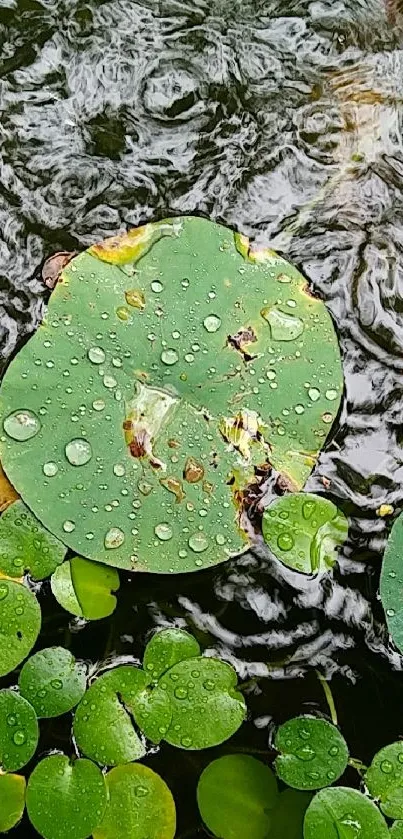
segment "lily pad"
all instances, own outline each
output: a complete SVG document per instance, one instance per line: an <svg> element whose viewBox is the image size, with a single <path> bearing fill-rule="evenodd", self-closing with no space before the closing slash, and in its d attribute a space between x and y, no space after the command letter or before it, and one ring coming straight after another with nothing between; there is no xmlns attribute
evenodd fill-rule
<svg viewBox="0 0 403 839"><path fill-rule="evenodd" d="M374 758L365 776L365 781L371 795L378 800L381 808L385 815L393 819L403 819L403 742L396 742L380 750Z"/></svg>
<svg viewBox="0 0 403 839"><path fill-rule="evenodd" d="M171 792L162 778L146 766L139 764L131 764L124 766L119 766L107 772L106 779L109 795L109 801L103 821L93 833L94 839L163 839L173 839L176 831L176 816L175 805Z"/></svg>
<svg viewBox="0 0 403 839"><path fill-rule="evenodd" d="M143 666L153 679L157 679L172 666L183 660L193 658L200 655L200 647L196 639L191 635L185 631L173 628L169 628L156 633L147 644L144 655Z"/></svg>
<svg viewBox="0 0 403 839"><path fill-rule="evenodd" d="M206 767L199 780L197 791L197 800L201 816L209 831L220 839L268 839L271 822L271 815L278 798L277 782L271 769L260 761L248 755L228 755L215 760Z"/></svg>
<svg viewBox="0 0 403 839"><path fill-rule="evenodd" d="M6 832L15 826L21 820L25 807L25 798L26 782L24 777L12 774L0 774L0 832Z"/></svg>
<svg viewBox="0 0 403 839"><path fill-rule="evenodd" d="M41 624L41 611L37 600L33 593L24 585L13 581L0 578L0 676L4 676L11 671L26 658L35 643L39 633Z"/></svg>
<svg viewBox="0 0 403 839"><path fill-rule="evenodd" d="M38 742L38 723L34 709L27 700L14 691L10 690L0 690L0 764L3 770L11 772L18 770L27 764L35 752Z"/></svg>
<svg viewBox="0 0 403 839"><path fill-rule="evenodd" d="M308 807L312 799L312 794L291 789L287 789L280 793L272 813L271 818L270 831L268 839L303 839L303 827L305 815Z"/></svg>
<svg viewBox="0 0 403 839"><path fill-rule="evenodd" d="M295 570L311 575L333 567L337 559L337 550L346 540L348 533L348 521L342 512L331 502L322 497L306 493L296 493L278 498L263 514L263 536L271 551L282 563Z"/></svg>
<svg viewBox="0 0 403 839"><path fill-rule="evenodd" d="M0 572L11 577L21 577L27 570L35 580L43 579L51 574L63 561L66 551L66 547L48 531L41 524L22 501L16 501L1 515L0 522Z"/></svg>
<svg viewBox="0 0 403 839"><path fill-rule="evenodd" d="M383 559L380 583L380 593L389 631L397 647L402 651L403 647L403 569L401 560L403 549L403 515L400 515L394 523L388 540Z"/></svg>
<svg viewBox="0 0 403 839"><path fill-rule="evenodd" d="M373 802L364 795L356 790L342 787L336 787L325 789L316 794L307 810L304 823L304 839L357 839L388 839L389 831L383 816Z"/></svg>
<svg viewBox="0 0 403 839"><path fill-rule="evenodd" d="M107 800L107 791L104 778L99 768L89 760L83 759L71 761L64 755L54 754L44 759L35 767L28 781L26 800L28 815L35 829L45 839L85 839L91 835L104 816Z"/></svg>
<svg viewBox="0 0 403 839"><path fill-rule="evenodd" d="M118 572L114 569L77 556L65 562L57 568L51 579L52 592L62 607L76 616L84 617L88 620L96 620L104 618L112 614L116 607L117 599L112 592L118 590L120 583Z"/></svg>
<svg viewBox="0 0 403 839"><path fill-rule="evenodd" d="M243 549L254 536L245 515L250 498L255 499L272 467L280 471L295 489L303 487L338 411L343 384L339 349L333 325L323 302L309 293L305 279L273 251L254 252L248 240L219 225L195 217L147 225L90 249L67 264L51 297L46 319L8 367L0 391L0 415L4 433L0 440L0 455L8 477L43 524L78 554L122 568L165 573L193 571L216 564Z"/></svg>
<svg viewBox="0 0 403 839"><path fill-rule="evenodd" d="M19 685L21 693L31 704L39 717L55 717L68 712L78 704L86 689L86 668L84 664L79 664L68 650L58 647L52 647L38 652L34 655L24 664L19 677Z"/></svg>
<svg viewBox="0 0 403 839"><path fill-rule="evenodd" d="M279 753L275 763L275 768L278 775L288 786L301 790L315 790L328 786L341 777L347 767L348 759L348 747L343 737L334 725L323 719L310 716L302 716L291 719L279 727L275 741L275 747Z"/></svg>
<svg viewBox="0 0 403 839"><path fill-rule="evenodd" d="M166 719L160 711L166 711L166 703L168 698L170 708L171 720L163 739L174 746L194 750L202 749L218 745L226 740L236 732L246 717L246 707L244 697L237 689L237 674L231 666L217 659L200 657L179 662L171 668L160 678L156 687L150 690L150 704L143 709L138 707L144 700L144 694L135 702L134 709L135 718L147 736L153 739L153 733L158 726L166 727ZM154 720L154 707L157 709Z"/></svg>
<svg viewBox="0 0 403 839"><path fill-rule="evenodd" d="M392 826L390 830L390 835L391 839L403 839L403 820L400 820L395 822Z"/></svg>
<svg viewBox="0 0 403 839"><path fill-rule="evenodd" d="M133 706L139 694L151 679L141 669L131 666L121 666L105 673L96 680L86 692L75 713L73 731L78 747L83 754L103 765L111 766L136 760L144 756L145 748L134 727L132 718Z"/></svg>

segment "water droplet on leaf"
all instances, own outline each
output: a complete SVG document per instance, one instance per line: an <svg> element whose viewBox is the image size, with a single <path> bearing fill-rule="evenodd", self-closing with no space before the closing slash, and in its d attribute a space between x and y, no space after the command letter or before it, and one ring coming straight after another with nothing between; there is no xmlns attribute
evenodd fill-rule
<svg viewBox="0 0 403 839"><path fill-rule="evenodd" d="M90 461L92 457L92 449L90 444L87 440L80 438L76 438L65 445L65 451L66 457L70 464L76 466L80 466L84 465Z"/></svg>
<svg viewBox="0 0 403 839"><path fill-rule="evenodd" d="M20 442L23 442L28 440L35 436L39 431L41 427L40 419L30 410L20 410L12 413L6 417L3 423L4 430L9 437Z"/></svg>

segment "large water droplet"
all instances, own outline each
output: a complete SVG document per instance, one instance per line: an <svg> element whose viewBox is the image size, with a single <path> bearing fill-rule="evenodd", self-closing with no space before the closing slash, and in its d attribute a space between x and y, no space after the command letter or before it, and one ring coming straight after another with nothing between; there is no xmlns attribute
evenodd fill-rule
<svg viewBox="0 0 403 839"><path fill-rule="evenodd" d="M58 679L52 679L50 683L52 687L56 690L58 690L62 689L63 685L63 684L62 680Z"/></svg>
<svg viewBox="0 0 403 839"><path fill-rule="evenodd" d="M56 462L49 461L44 464L42 468L43 468L43 473L48 477L53 477L57 474L58 470L58 466Z"/></svg>
<svg viewBox="0 0 403 839"><path fill-rule="evenodd" d="M125 536L124 532L120 529L116 527L111 527L107 532L104 539L104 544L106 549L115 549L119 547L123 544L125 540Z"/></svg>
<svg viewBox="0 0 403 839"><path fill-rule="evenodd" d="M15 745L19 746L23 745L26 741L26 736L25 732L21 729L18 729L13 736L13 741Z"/></svg>
<svg viewBox="0 0 403 839"><path fill-rule="evenodd" d="M87 440L80 438L76 438L66 444L65 451L66 457L70 464L76 466L80 466L84 465L90 461L92 457L92 448L90 444Z"/></svg>
<svg viewBox="0 0 403 839"><path fill-rule="evenodd" d="M319 400L320 396L320 391L319 389L315 387L311 387L310 389L309 387L308 393L309 399L313 402L315 402Z"/></svg>
<svg viewBox="0 0 403 839"><path fill-rule="evenodd" d="M10 727L14 727L17 723L17 719L13 714L12 716L11 714L7 716L7 723Z"/></svg>
<svg viewBox="0 0 403 839"><path fill-rule="evenodd" d="M283 551L287 551L291 550L294 546L294 539L290 534L284 533L278 536L277 543L278 547Z"/></svg>
<svg viewBox="0 0 403 839"><path fill-rule="evenodd" d="M184 687L177 687L174 692L175 697L180 700L185 700L188 696L188 692L186 688Z"/></svg>
<svg viewBox="0 0 403 839"><path fill-rule="evenodd" d="M8 436L15 440L22 442L30 439L38 433L41 427L40 419L30 410L19 410L12 413L6 417L3 423L3 427Z"/></svg>
<svg viewBox="0 0 403 839"><path fill-rule="evenodd" d="M261 310L261 315L270 324L271 335L272 339L278 341L291 341L296 339L303 333L304 325L303 321L297 316L286 314L276 308L266 307Z"/></svg>
<svg viewBox="0 0 403 839"><path fill-rule="evenodd" d="M380 765L381 771L385 774L391 774L393 771L393 765L391 761L387 760L383 760Z"/></svg>
<svg viewBox="0 0 403 839"><path fill-rule="evenodd" d="M171 539L173 535L172 529L170 525L166 523L161 523L156 525L154 529L156 535L159 539L163 541L167 541Z"/></svg>
<svg viewBox="0 0 403 839"><path fill-rule="evenodd" d="M109 375L104 375L103 378L103 385L109 389L112 389L117 386L117 381L113 376Z"/></svg>
<svg viewBox="0 0 403 839"><path fill-rule="evenodd" d="M193 551L197 553L205 551L208 547L209 543L206 536L203 532L199 532L194 534L189 538L188 542L189 546Z"/></svg>
<svg viewBox="0 0 403 839"><path fill-rule="evenodd" d="M206 317L203 322L204 327L208 333L215 333L220 328L221 324L221 319L218 315L212 314Z"/></svg>
<svg viewBox="0 0 403 839"><path fill-rule="evenodd" d="M118 477L123 477L125 474L125 468L124 464L119 463L114 465L113 470L114 474Z"/></svg>
<svg viewBox="0 0 403 839"><path fill-rule="evenodd" d="M104 351L100 346L91 347L88 351L88 357L91 362L95 364L102 364L105 360L106 356Z"/></svg>
<svg viewBox="0 0 403 839"><path fill-rule="evenodd" d="M163 363L169 366L173 365L177 362L179 358L178 354L175 349L169 348L164 350L161 354L161 359Z"/></svg>
<svg viewBox="0 0 403 839"><path fill-rule="evenodd" d="M160 281L156 280L151 283L151 288L154 293L161 293L163 290L163 285Z"/></svg>
<svg viewBox="0 0 403 839"><path fill-rule="evenodd" d="M184 736L181 740L181 745L185 748L190 748L192 745L192 739L188 736Z"/></svg>
<svg viewBox="0 0 403 839"><path fill-rule="evenodd" d="M104 410L105 406L105 404L104 400L100 399L98 399L93 401L92 406L94 409L95 410L99 412L100 411Z"/></svg>
<svg viewBox="0 0 403 839"><path fill-rule="evenodd" d="M339 818L337 823L343 827L342 835L343 839L358 839L361 835L362 825L353 815L348 814Z"/></svg>
<svg viewBox="0 0 403 839"><path fill-rule="evenodd" d="M315 502L311 501L308 501L303 504L302 510L303 516L305 520L309 520L315 510Z"/></svg>
<svg viewBox="0 0 403 839"><path fill-rule="evenodd" d="M63 524L63 529L66 533L70 533L74 531L75 527L75 523L74 522L70 520L66 520Z"/></svg>
<svg viewBox="0 0 403 839"><path fill-rule="evenodd" d="M301 761L308 762L312 760L316 757L316 753L314 749L310 745L306 744L296 750L295 754Z"/></svg>

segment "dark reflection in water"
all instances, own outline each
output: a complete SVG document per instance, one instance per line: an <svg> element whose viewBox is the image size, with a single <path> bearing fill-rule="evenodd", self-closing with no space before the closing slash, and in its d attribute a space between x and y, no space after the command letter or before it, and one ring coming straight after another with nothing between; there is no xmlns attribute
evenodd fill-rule
<svg viewBox="0 0 403 839"><path fill-rule="evenodd" d="M78 250L120 229L169 214L203 213L278 249L303 271L326 301L337 325L344 358L345 396L338 425L306 488L327 493L351 518L350 538L333 579L311 582L284 571L265 557L247 556L212 571L174 578L125 577L115 618L78 630L52 601L45 583L40 597L45 616L43 643L68 643L77 655L96 661L113 654L141 657L151 627L171 623L192 628L206 648L233 662L242 678L264 677L247 688L251 719L227 745L203 754L179 753L167 746L147 760L171 785L179 806L179 837L201 837L195 805L195 786L201 767L217 754L239 748L267 752L273 725L300 710L327 709L316 669L331 679L342 728L356 757L368 762L377 748L403 733L401 658L389 643L377 594L380 563L390 522L375 515L382 503L392 504L398 513L403 507L403 161L402 146L403 18L396 0L161 0L110 0L0 0L0 286L2 359L4 363L40 321L47 298L37 271L45 257L57 250ZM44 724L41 748L70 748L68 719ZM14 835L32 835L25 822ZM345 781L358 783L352 769Z"/></svg>

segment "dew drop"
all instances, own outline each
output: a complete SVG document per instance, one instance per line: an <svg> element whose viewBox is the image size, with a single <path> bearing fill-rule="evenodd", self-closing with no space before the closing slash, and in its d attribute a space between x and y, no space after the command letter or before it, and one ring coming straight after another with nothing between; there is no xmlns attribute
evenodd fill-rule
<svg viewBox="0 0 403 839"><path fill-rule="evenodd" d="M99 412L100 411L104 410L105 406L105 404L104 400L100 399L98 399L93 401L92 406L94 409L95 410Z"/></svg>
<svg viewBox="0 0 403 839"><path fill-rule="evenodd" d="M56 690L58 690L62 689L63 685L63 684L62 680L58 679L52 679L50 683L52 687Z"/></svg>
<svg viewBox="0 0 403 839"><path fill-rule="evenodd" d="M191 738L187 736L184 736L181 740L181 745L185 748L189 748L192 746L192 742L193 742Z"/></svg>
<svg viewBox="0 0 403 839"><path fill-rule="evenodd" d="M386 610L386 613L388 617L394 617L396 613L394 609L390 608Z"/></svg>
<svg viewBox="0 0 403 839"><path fill-rule="evenodd" d="M185 700L188 696L188 692L186 688L180 686L175 689L174 694L175 697L180 700Z"/></svg>
<svg viewBox="0 0 403 839"><path fill-rule="evenodd" d="M163 284L159 281L156 280L151 283L151 288L154 293L161 293L163 290Z"/></svg>
<svg viewBox="0 0 403 839"><path fill-rule="evenodd" d="M303 333L304 327L303 321L297 316L286 314L274 307L266 307L261 310L261 316L269 323L272 339L276 341L291 341L297 339Z"/></svg>
<svg viewBox="0 0 403 839"><path fill-rule="evenodd" d="M21 728L14 733L13 737L13 741L15 745L19 746L23 745L26 741L26 735L25 733Z"/></svg>
<svg viewBox="0 0 403 839"><path fill-rule="evenodd" d="M14 727L17 723L17 718L13 715L8 715L7 718L7 723L10 727Z"/></svg>
<svg viewBox="0 0 403 839"><path fill-rule="evenodd" d="M315 503L312 501L308 501L303 504L302 510L303 516L305 520L309 520L315 510Z"/></svg>
<svg viewBox="0 0 403 839"><path fill-rule="evenodd" d="M8 595L9 591L8 585L5 583L1 583L0 586L0 601L5 599Z"/></svg>
<svg viewBox="0 0 403 839"><path fill-rule="evenodd" d="M74 531L75 527L75 523L74 522L70 520L66 520L63 524L63 529L66 533L70 533Z"/></svg>
<svg viewBox="0 0 403 839"><path fill-rule="evenodd" d="M20 442L23 442L28 440L35 436L39 431L41 427L40 419L30 410L19 410L12 413L6 417L3 423L4 430L9 437Z"/></svg>
<svg viewBox="0 0 403 839"><path fill-rule="evenodd" d="M135 790L135 795L138 797L145 797L149 794L149 790L146 787L142 786L138 786Z"/></svg>
<svg viewBox="0 0 403 839"><path fill-rule="evenodd" d="M115 549L119 547L124 543L125 539L125 534L120 528L114 527L108 530L105 536L104 540L104 544L106 549Z"/></svg>
<svg viewBox="0 0 403 839"><path fill-rule="evenodd" d="M312 387L308 389L308 393L309 399L313 402L315 402L319 400L320 396L320 391L318 388Z"/></svg>
<svg viewBox="0 0 403 839"><path fill-rule="evenodd" d="M215 333L220 328L221 324L221 319L218 315L212 314L206 317L203 322L203 325L207 332L211 333Z"/></svg>
<svg viewBox="0 0 403 839"><path fill-rule="evenodd" d="M117 386L117 380L112 376L107 374L103 376L103 383L106 388L111 389Z"/></svg>
<svg viewBox="0 0 403 839"><path fill-rule="evenodd" d="M90 461L92 457L92 448L90 444L87 440L80 438L76 438L66 444L65 449L66 458L72 466L80 466L84 465Z"/></svg>
<svg viewBox="0 0 403 839"><path fill-rule="evenodd" d="M224 535L222 534L217 534L215 538L216 539L216 543L221 546L224 545L226 540Z"/></svg>
<svg viewBox="0 0 403 839"><path fill-rule="evenodd" d="M162 351L161 356L161 360L165 365L172 366L177 362L179 358L178 354L175 349L169 348Z"/></svg>
<svg viewBox="0 0 403 839"><path fill-rule="evenodd" d="M215 682L209 679L208 679L203 682L203 687L208 691L213 691L215 688Z"/></svg>
<svg viewBox="0 0 403 839"><path fill-rule="evenodd" d="M329 755L332 757L336 757L339 753L339 748L336 746L334 746L329 749Z"/></svg>
<svg viewBox="0 0 403 839"><path fill-rule="evenodd" d="M284 533L278 536L277 543L278 547L283 551L287 551L291 550L294 546L294 539L290 534Z"/></svg>
<svg viewBox="0 0 403 839"><path fill-rule="evenodd" d="M325 396L329 401L333 401L338 398L338 393L337 391L333 389L330 389L326 391Z"/></svg>
<svg viewBox="0 0 403 839"><path fill-rule="evenodd" d="M171 539L173 535L173 531L169 524L165 523L161 523L155 526L154 531L156 535L159 539L163 541L167 541Z"/></svg>
<svg viewBox="0 0 403 839"><path fill-rule="evenodd" d="M307 744L297 749L295 753L298 759L305 762L308 762L312 760L316 757L316 753L309 744Z"/></svg>
<svg viewBox="0 0 403 839"><path fill-rule="evenodd" d="M114 465L113 469L113 473L118 477L123 477L125 474L125 468L124 464L119 463Z"/></svg>
<svg viewBox="0 0 403 839"><path fill-rule="evenodd" d="M122 321L126 321L128 320L130 316L129 312L127 308L123 306L116 308L116 313L118 318Z"/></svg>
<svg viewBox="0 0 403 839"><path fill-rule="evenodd" d="M43 468L43 472L46 477L53 477L57 474L58 470L58 466L55 462L49 461L44 464L42 468Z"/></svg>
<svg viewBox="0 0 403 839"><path fill-rule="evenodd" d="M391 774L393 771L393 764L388 760L383 760L380 765L381 771L385 774Z"/></svg>
<svg viewBox="0 0 403 839"><path fill-rule="evenodd" d="M197 553L205 551L208 547L209 543L206 536L203 532L199 532L194 534L189 538L188 542L189 546L193 551Z"/></svg>
<svg viewBox="0 0 403 839"><path fill-rule="evenodd" d="M94 364L102 364L105 360L106 356L104 350L98 346L93 346L88 351L88 357L90 361Z"/></svg>

